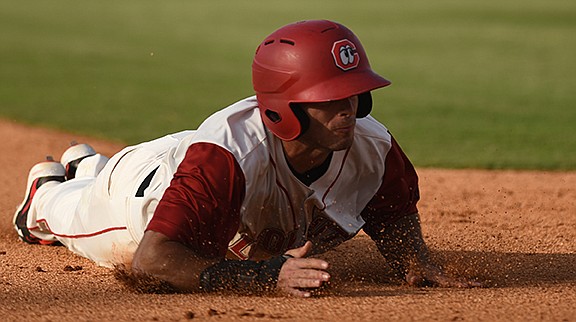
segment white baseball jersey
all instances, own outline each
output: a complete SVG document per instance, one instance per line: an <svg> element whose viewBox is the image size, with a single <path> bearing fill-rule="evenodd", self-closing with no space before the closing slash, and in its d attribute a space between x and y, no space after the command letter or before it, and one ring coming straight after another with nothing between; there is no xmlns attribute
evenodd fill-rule
<svg viewBox="0 0 576 322"><path fill-rule="evenodd" d="M48 193L37 193L45 210L61 208L55 201L66 195L74 196L75 210L57 209L68 213L65 224L46 214L51 211L36 211L39 220L47 224L45 228L33 231L40 237L49 238L50 234L78 253L105 265L128 261L146 229L157 231L193 249L201 256L216 257L230 256L242 259L263 259L302 245L307 240L313 241L315 253L325 251L352 237L362 228L366 220L390 221L400 216L415 213L418 196L417 177L412 166L385 127L370 116L357 120L354 141L350 149L334 152L318 179L307 186L293 174L284 156L282 142L263 125L255 97L250 97L212 115L195 131L185 131L125 149L114 156L96 178L78 178L50 188Z"/></svg>

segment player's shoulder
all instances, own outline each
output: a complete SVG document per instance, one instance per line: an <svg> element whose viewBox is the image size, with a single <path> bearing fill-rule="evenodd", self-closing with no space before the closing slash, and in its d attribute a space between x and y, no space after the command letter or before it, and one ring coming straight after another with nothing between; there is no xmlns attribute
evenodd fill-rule
<svg viewBox="0 0 576 322"><path fill-rule="evenodd" d="M387 142L391 142L392 138L386 126L380 122L370 115L365 117L357 120L355 132L356 137L359 139L374 140Z"/></svg>
<svg viewBox="0 0 576 322"><path fill-rule="evenodd" d="M215 112L203 121L198 130L207 130L216 124L225 125L219 122L225 122L229 120L238 120L249 119L254 117L255 113L259 113L256 97L255 96L251 96L236 102L230 105Z"/></svg>
<svg viewBox="0 0 576 322"><path fill-rule="evenodd" d="M266 131L262 122L255 96L252 96L237 102L216 112L209 117L199 126L190 143L203 142L215 144L233 153L237 158L241 158L252 151L266 139Z"/></svg>

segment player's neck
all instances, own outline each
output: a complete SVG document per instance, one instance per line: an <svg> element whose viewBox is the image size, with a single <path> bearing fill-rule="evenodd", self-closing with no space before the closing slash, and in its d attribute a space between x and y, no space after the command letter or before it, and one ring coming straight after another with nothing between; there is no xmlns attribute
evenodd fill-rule
<svg viewBox="0 0 576 322"><path fill-rule="evenodd" d="M329 150L310 147L297 141L284 141L282 142L286 159L292 169L299 173L304 173L323 164L333 151Z"/></svg>

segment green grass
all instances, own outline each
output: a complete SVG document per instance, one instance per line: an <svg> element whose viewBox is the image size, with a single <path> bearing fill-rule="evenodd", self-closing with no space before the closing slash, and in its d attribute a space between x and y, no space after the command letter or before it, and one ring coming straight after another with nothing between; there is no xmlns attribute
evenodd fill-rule
<svg viewBox="0 0 576 322"><path fill-rule="evenodd" d="M576 2L569 0L505 0L323 1L319 0L283 1L242 0L228 2L169 0L78 1L66 0L43 1L22 0L0 2L0 116L28 123L134 143L186 128L194 128L210 113L252 93L250 74L251 59L255 48L266 35L284 24L302 19L325 18L339 21L351 27L361 38L375 70L393 81L393 86L374 93L376 104L373 115L387 125L416 165L422 167L561 169L576 169L576 14Z"/></svg>

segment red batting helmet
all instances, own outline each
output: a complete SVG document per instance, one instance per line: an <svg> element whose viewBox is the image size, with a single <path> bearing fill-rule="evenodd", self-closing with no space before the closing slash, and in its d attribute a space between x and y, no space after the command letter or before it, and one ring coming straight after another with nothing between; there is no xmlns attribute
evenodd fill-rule
<svg viewBox="0 0 576 322"><path fill-rule="evenodd" d="M390 84L390 82L374 72L371 68L365 52L360 42L353 32L341 24L324 20L312 20L287 25L275 31L262 42L256 51L252 67L253 84L263 121L274 134L284 140L294 140L306 130L306 116L292 103L323 102L343 99L359 94L359 104L357 117L364 117L370 113L372 105L370 91Z"/></svg>

